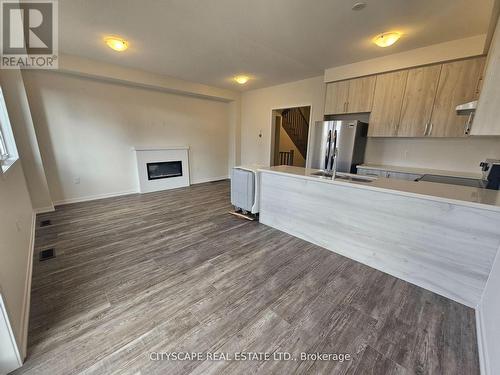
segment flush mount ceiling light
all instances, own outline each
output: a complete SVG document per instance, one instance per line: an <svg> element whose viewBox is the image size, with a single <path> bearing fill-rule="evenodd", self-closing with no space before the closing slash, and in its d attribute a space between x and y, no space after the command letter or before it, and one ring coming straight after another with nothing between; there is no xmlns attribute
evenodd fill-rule
<svg viewBox="0 0 500 375"><path fill-rule="evenodd" d="M248 76L244 75L239 75L235 77L234 76L234 80L238 83L242 85L248 82L249 78Z"/></svg>
<svg viewBox="0 0 500 375"><path fill-rule="evenodd" d="M400 37L401 37L401 33L399 32L387 32L379 35L374 38L373 41L377 46L382 47L387 47L392 45L397 42Z"/></svg>
<svg viewBox="0 0 500 375"><path fill-rule="evenodd" d="M114 37L110 36L111 37L106 37L104 40L107 45L112 49L119 52L125 51L128 47L128 43L127 41L123 39L118 37Z"/></svg>
<svg viewBox="0 0 500 375"><path fill-rule="evenodd" d="M352 10L357 11L361 10L365 8L367 4L363 2L359 2L355 3L352 7Z"/></svg>

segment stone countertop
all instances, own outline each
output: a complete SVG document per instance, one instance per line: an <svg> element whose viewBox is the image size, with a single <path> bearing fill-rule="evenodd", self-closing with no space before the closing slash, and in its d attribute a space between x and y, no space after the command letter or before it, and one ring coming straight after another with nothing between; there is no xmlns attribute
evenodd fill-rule
<svg viewBox="0 0 500 375"><path fill-rule="evenodd" d="M432 175L445 176L464 178L482 179L482 175L480 172L476 173L471 172L455 171L421 168L400 166L377 164L362 164L357 166L357 168L380 170L388 171L423 175L428 174Z"/></svg>
<svg viewBox="0 0 500 375"><path fill-rule="evenodd" d="M271 173L287 175L293 177L306 179L322 183L327 183L366 189L424 199L444 202L458 205L474 207L494 211L500 212L500 191L469 187L421 181L417 182L380 177L365 182L326 178L312 175L320 170L289 166L276 166L272 167L259 168L259 172L264 173Z"/></svg>

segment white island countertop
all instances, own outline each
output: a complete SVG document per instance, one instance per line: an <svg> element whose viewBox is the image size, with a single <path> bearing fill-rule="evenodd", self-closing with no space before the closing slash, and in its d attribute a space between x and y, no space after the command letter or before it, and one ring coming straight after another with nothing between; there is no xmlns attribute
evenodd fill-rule
<svg viewBox="0 0 500 375"><path fill-rule="evenodd" d="M363 182L339 179L332 180L331 178L320 177L312 174L320 170L289 166L276 166L274 167L259 168L259 172L269 173L282 174L294 177L307 179L318 182L332 184L336 184L358 188L373 190L394 194L402 195L448 203L479 208L494 211L500 211L500 191L471 187L420 181L419 182L379 177L370 181Z"/></svg>

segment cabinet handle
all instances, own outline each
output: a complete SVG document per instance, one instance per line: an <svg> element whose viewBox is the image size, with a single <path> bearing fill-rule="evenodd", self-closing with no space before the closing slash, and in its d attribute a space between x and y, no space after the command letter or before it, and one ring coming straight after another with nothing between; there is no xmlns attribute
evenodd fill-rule
<svg viewBox="0 0 500 375"><path fill-rule="evenodd" d="M480 89L481 83L483 79L483 77L480 77L478 80L475 93L478 94L480 93Z"/></svg>
<svg viewBox="0 0 500 375"><path fill-rule="evenodd" d="M429 123L426 123L425 129L424 132L424 136L427 136L428 129L429 125Z"/></svg>
<svg viewBox="0 0 500 375"><path fill-rule="evenodd" d="M344 105L344 112L347 112L348 110L348 102L345 102Z"/></svg>
<svg viewBox="0 0 500 375"><path fill-rule="evenodd" d="M428 135L429 137L432 133L433 127L433 123L430 123L430 126Z"/></svg>
<svg viewBox="0 0 500 375"><path fill-rule="evenodd" d="M468 117L467 122L465 124L465 128L464 133L465 135L469 135L471 128L472 121L473 117L473 115L471 112Z"/></svg>

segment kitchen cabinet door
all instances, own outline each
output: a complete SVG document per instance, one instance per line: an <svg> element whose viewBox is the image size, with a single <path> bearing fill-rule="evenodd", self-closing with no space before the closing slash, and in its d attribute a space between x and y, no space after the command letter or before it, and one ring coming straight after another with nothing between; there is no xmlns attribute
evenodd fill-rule
<svg viewBox="0 0 500 375"><path fill-rule="evenodd" d="M368 136L375 137L392 137L397 136L399 121L400 121L403 98L408 74L408 70L404 70L378 75L377 77L374 94L373 107L370 116L368 131Z"/></svg>
<svg viewBox="0 0 500 375"><path fill-rule="evenodd" d="M347 106L347 113L355 113L370 112L372 109L374 94L376 83L377 76L370 76L348 80L349 84Z"/></svg>
<svg viewBox="0 0 500 375"><path fill-rule="evenodd" d="M485 57L468 59L443 64L442 68L431 118L431 124L428 131L428 136L437 137L460 137L468 135L468 116L457 115L455 109L457 105L479 99L479 88L482 72L484 67Z"/></svg>
<svg viewBox="0 0 500 375"><path fill-rule="evenodd" d="M332 114L342 114L347 112L347 106L349 87L349 81L341 81L337 82L328 83L326 89L325 108L324 115Z"/></svg>
<svg viewBox="0 0 500 375"><path fill-rule="evenodd" d="M427 135L429 128L432 111L442 65L431 65L431 66L409 69L402 107L400 123L398 129L398 136L403 137L422 137Z"/></svg>

